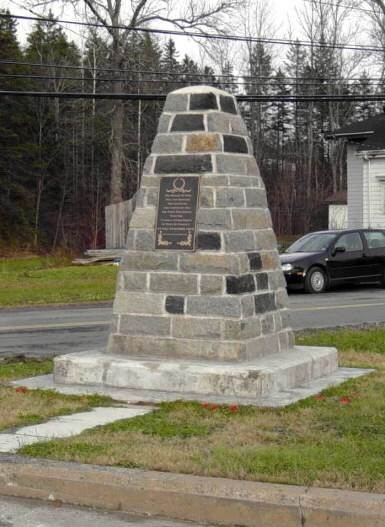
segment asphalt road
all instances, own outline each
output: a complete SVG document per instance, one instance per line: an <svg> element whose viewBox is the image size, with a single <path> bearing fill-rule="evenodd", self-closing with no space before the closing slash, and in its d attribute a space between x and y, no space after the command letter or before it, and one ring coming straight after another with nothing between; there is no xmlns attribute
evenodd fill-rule
<svg viewBox="0 0 385 527"><path fill-rule="evenodd" d="M107 342L112 309L110 304L96 306L7 309L0 310L0 356L23 354L32 355L53 355L78 351L104 348ZM385 290L375 286L361 286L336 290L319 295L310 295L303 293L290 293L289 298L292 315L292 325L294 329L300 329L330 327L367 323L385 322Z"/></svg>
<svg viewBox="0 0 385 527"><path fill-rule="evenodd" d="M135 517L122 513L111 513L84 508L74 507L63 505L59 501L47 502L32 500L0 497L0 526L3 527L193 527L200 527L196 524L168 521L164 520Z"/></svg>

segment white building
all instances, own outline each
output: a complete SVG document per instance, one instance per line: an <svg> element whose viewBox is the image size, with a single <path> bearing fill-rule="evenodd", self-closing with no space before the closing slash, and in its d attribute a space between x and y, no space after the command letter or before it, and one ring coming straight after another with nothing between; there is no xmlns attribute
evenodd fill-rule
<svg viewBox="0 0 385 527"><path fill-rule="evenodd" d="M348 142L347 149L347 220L345 228L385 228L385 114L381 114L366 120L354 123L331 133L325 134L326 139L346 138ZM331 220L338 213L339 218L343 217L342 205L340 202L338 211L329 211L329 229Z"/></svg>

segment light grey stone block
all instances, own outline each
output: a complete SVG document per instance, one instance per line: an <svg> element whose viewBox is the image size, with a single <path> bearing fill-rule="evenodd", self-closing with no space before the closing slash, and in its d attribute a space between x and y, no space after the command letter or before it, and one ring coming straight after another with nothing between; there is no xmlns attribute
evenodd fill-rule
<svg viewBox="0 0 385 527"><path fill-rule="evenodd" d="M152 153L157 154L178 154L182 152L183 138L183 134L158 134L155 139L152 146Z"/></svg>
<svg viewBox="0 0 385 527"><path fill-rule="evenodd" d="M200 190L199 203L200 207L206 208L210 208L214 207L214 190L211 188L203 187L202 189L202 186Z"/></svg>
<svg viewBox="0 0 385 527"><path fill-rule="evenodd" d="M130 227L134 229L155 229L155 209L146 207L147 208L137 208L133 215L130 223Z"/></svg>
<svg viewBox="0 0 385 527"><path fill-rule="evenodd" d="M180 94L172 94L172 93L167 96L165 104L162 112L182 112L188 110L188 95Z"/></svg>
<svg viewBox="0 0 385 527"><path fill-rule="evenodd" d="M165 295L135 292L117 291L113 307L113 314L160 314L164 313Z"/></svg>
<svg viewBox="0 0 385 527"><path fill-rule="evenodd" d="M224 232L225 250L227 252L232 252L251 251L255 250L255 240L253 231L236 231L232 232Z"/></svg>
<svg viewBox="0 0 385 527"><path fill-rule="evenodd" d="M273 250L277 248L277 243L275 235L273 230L271 228L263 230L259 230L255 232L255 246L257 250Z"/></svg>
<svg viewBox="0 0 385 527"><path fill-rule="evenodd" d="M241 317L241 305L239 297L219 296L210 296L193 296L187 297L187 314L193 315L233 317Z"/></svg>
<svg viewBox="0 0 385 527"><path fill-rule="evenodd" d="M196 253L190 255L182 254L180 257L180 271L185 272L199 273L206 274L239 274L240 267L239 260L235 257L230 255L216 254Z"/></svg>
<svg viewBox="0 0 385 527"><path fill-rule="evenodd" d="M148 175L152 175L153 173L154 166L155 162L155 157L151 155L149 156L148 156L144 164L142 174L143 174L142 179L143 182L143 177Z"/></svg>
<svg viewBox="0 0 385 527"><path fill-rule="evenodd" d="M136 231L130 228L127 234L126 247L129 250L135 250L135 237Z"/></svg>
<svg viewBox="0 0 385 527"><path fill-rule="evenodd" d="M172 323L172 336L174 337L187 339L192 338L216 339L221 337L221 320L215 319L208 319L196 318L185 316L187 317L179 318L175 317Z"/></svg>
<svg viewBox="0 0 385 527"><path fill-rule="evenodd" d="M211 174L209 175L203 175L201 178L201 188L206 187L223 187L227 186L229 181L229 177L228 176Z"/></svg>
<svg viewBox="0 0 385 527"><path fill-rule="evenodd" d="M152 188L148 188L146 191L146 206L151 207L156 207L158 206L159 192L157 189Z"/></svg>
<svg viewBox="0 0 385 527"><path fill-rule="evenodd" d="M171 115L162 114L159 121L158 126L158 133L165 133L169 132L171 117Z"/></svg>
<svg viewBox="0 0 385 527"><path fill-rule="evenodd" d="M150 290L154 292L162 292L172 294L198 294L198 276L193 274L171 273L150 273Z"/></svg>
<svg viewBox="0 0 385 527"><path fill-rule="evenodd" d="M155 234L153 230L141 230L136 230L135 248L136 250L145 251L150 251L154 250L155 244Z"/></svg>
<svg viewBox="0 0 385 527"><path fill-rule="evenodd" d="M208 231L226 230L231 228L231 215L229 210L212 208L200 208L198 212L197 224L199 229L203 230Z"/></svg>
<svg viewBox="0 0 385 527"><path fill-rule="evenodd" d="M122 289L125 289L127 291L139 291L143 292L146 290L147 272L120 271L120 276L122 284Z"/></svg>
<svg viewBox="0 0 385 527"><path fill-rule="evenodd" d="M272 314L267 314L261 318L262 330L263 334L269 334L275 331L275 322L274 315Z"/></svg>
<svg viewBox="0 0 385 527"><path fill-rule="evenodd" d="M122 315L120 323L120 334L125 335L141 335L168 336L171 332L171 321L169 317L161 316L148 316L126 315Z"/></svg>
<svg viewBox="0 0 385 527"><path fill-rule="evenodd" d="M230 188L224 188L216 190L216 207L245 207L245 198L243 190L238 188L234 188L228 187Z"/></svg>
<svg viewBox="0 0 385 527"><path fill-rule="evenodd" d="M141 181L142 187L146 189L150 188L159 189L160 179L161 178L157 175L144 175Z"/></svg>
<svg viewBox="0 0 385 527"><path fill-rule="evenodd" d="M261 335L261 321L256 317L236 321L232 320L222 320L222 334L224 339L229 340L243 340L248 339L255 338Z"/></svg>
<svg viewBox="0 0 385 527"><path fill-rule="evenodd" d="M267 204L266 193L261 189L251 188L245 190L246 198L246 206L249 207L263 208L267 208Z"/></svg>
<svg viewBox="0 0 385 527"><path fill-rule="evenodd" d="M243 295L241 298L242 313L242 317L246 318L247 317L251 317L255 315L255 305L254 296L252 295Z"/></svg>
<svg viewBox="0 0 385 527"><path fill-rule="evenodd" d="M230 175L228 176L229 180L229 185L235 187L242 187L246 189L249 188L261 188L261 179L255 176L239 175L241 176L234 175Z"/></svg>
<svg viewBox="0 0 385 527"><path fill-rule="evenodd" d="M248 156L243 156L231 154L216 154L217 172L220 174L226 174L247 175L248 171Z"/></svg>
<svg viewBox="0 0 385 527"><path fill-rule="evenodd" d="M203 274L200 278L200 290L201 294L206 295L218 295L224 293L224 285L225 283L224 276L218 275Z"/></svg>
<svg viewBox="0 0 385 527"><path fill-rule="evenodd" d="M150 251L143 252L137 251L130 251L121 264L121 270L135 270L144 271L142 270L157 271L161 270L170 271L176 271L178 266L178 255L173 253L169 253Z"/></svg>
<svg viewBox="0 0 385 527"><path fill-rule="evenodd" d="M109 340L109 353L107 357L113 354L126 355L129 357L144 357L148 365L152 364L157 365L156 359L160 359L161 363L168 364L174 359L182 360L199 359L206 361L237 361L245 351L245 347L242 343L236 342L227 342L217 339L185 339L173 337L149 336L127 336L112 334ZM151 357L150 362L147 357Z"/></svg>
<svg viewBox="0 0 385 527"><path fill-rule="evenodd" d="M230 128L230 132L237 134L246 135L248 134L248 131L244 121L241 116L231 116L229 120Z"/></svg>
<svg viewBox="0 0 385 527"><path fill-rule="evenodd" d="M216 112L207 114L207 120L208 132L226 133L230 132L230 118L227 114Z"/></svg>
<svg viewBox="0 0 385 527"><path fill-rule="evenodd" d="M271 224L265 210L263 209L257 209L252 208L248 209L232 209L232 217L233 221L232 226L233 230L242 230L265 229L271 227Z"/></svg>

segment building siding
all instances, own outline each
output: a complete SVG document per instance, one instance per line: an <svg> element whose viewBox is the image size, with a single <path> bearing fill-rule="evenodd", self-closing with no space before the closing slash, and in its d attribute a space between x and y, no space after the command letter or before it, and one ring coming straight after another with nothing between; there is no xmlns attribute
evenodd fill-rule
<svg viewBox="0 0 385 527"><path fill-rule="evenodd" d="M348 191L347 195L348 207L348 228L361 228L363 225L363 159L359 156L357 156L357 145L353 144L347 144L347 187Z"/></svg>
<svg viewBox="0 0 385 527"><path fill-rule="evenodd" d="M385 228L385 157L379 157L377 158L370 158L364 161L364 171L363 169L364 181L363 191L364 196L363 225L365 227L380 228Z"/></svg>

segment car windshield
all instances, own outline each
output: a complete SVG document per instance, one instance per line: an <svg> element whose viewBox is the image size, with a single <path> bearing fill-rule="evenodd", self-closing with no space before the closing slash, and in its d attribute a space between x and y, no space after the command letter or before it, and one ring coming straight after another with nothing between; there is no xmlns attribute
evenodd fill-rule
<svg viewBox="0 0 385 527"><path fill-rule="evenodd" d="M307 252L317 252L322 251L328 248L330 244L335 238L337 234L327 233L316 233L307 235L301 238L292 244L286 251L286 253Z"/></svg>

